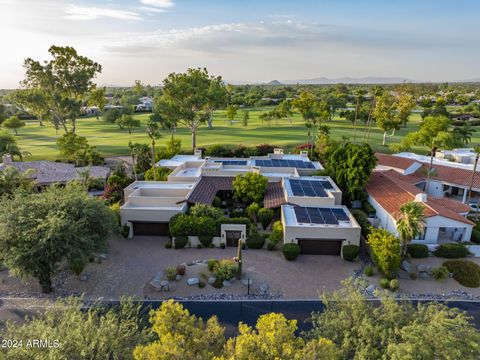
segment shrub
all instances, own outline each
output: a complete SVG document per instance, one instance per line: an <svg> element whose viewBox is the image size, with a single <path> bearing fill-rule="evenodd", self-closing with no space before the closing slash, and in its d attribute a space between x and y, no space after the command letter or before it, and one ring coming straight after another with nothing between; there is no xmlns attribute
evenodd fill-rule
<svg viewBox="0 0 480 360"><path fill-rule="evenodd" d="M265 243L265 237L262 235L257 233L253 233L247 238L246 243L247 247L253 249L262 249Z"/></svg>
<svg viewBox="0 0 480 360"><path fill-rule="evenodd" d="M271 242L267 242L267 248L269 251L273 251L276 247L276 245L275 244Z"/></svg>
<svg viewBox="0 0 480 360"><path fill-rule="evenodd" d="M226 247L225 243L221 243L220 246L221 249L225 249Z"/></svg>
<svg viewBox="0 0 480 360"><path fill-rule="evenodd" d="M410 274L409 272L409 276L411 280L417 280L418 276L419 275L415 272L411 272Z"/></svg>
<svg viewBox="0 0 480 360"><path fill-rule="evenodd" d="M369 234L367 242L370 247L373 260L376 266L384 275L390 279L395 278L399 268L401 259L400 252L400 240L385 229L372 229L371 233Z"/></svg>
<svg viewBox="0 0 480 360"><path fill-rule="evenodd" d="M449 275L449 270L444 266L439 266L441 267L432 268L431 271L431 275L434 279L439 281L441 280L445 280Z"/></svg>
<svg viewBox="0 0 480 360"><path fill-rule="evenodd" d="M453 273L453 278L462 285L466 287L480 287L480 266L471 261L465 260L450 260L444 262L443 265L447 268L449 272Z"/></svg>
<svg viewBox="0 0 480 360"><path fill-rule="evenodd" d="M249 150L246 146L242 145L237 145L232 151L234 157L239 158L246 158L250 156L251 150Z"/></svg>
<svg viewBox="0 0 480 360"><path fill-rule="evenodd" d="M247 218L242 217L236 218L229 218L223 217L217 220L217 229L216 233L219 237L220 233L221 224L244 224L246 225L246 229L247 237L249 233L250 235L251 224L250 220Z"/></svg>
<svg viewBox="0 0 480 360"><path fill-rule="evenodd" d="M206 155L208 156L219 157L233 157L233 152L231 147L224 145L220 144L216 144L211 146L207 147L206 151Z"/></svg>
<svg viewBox="0 0 480 360"><path fill-rule="evenodd" d="M214 219L218 219L222 217L223 215L223 211L217 207L215 207L205 204L196 204L190 208L190 213L192 216L199 217L209 217Z"/></svg>
<svg viewBox="0 0 480 360"><path fill-rule="evenodd" d="M463 258L467 257L470 253L467 248L463 244L455 243L446 243L439 245L433 252L434 255L438 257L450 258L451 259L459 258Z"/></svg>
<svg viewBox="0 0 480 360"><path fill-rule="evenodd" d="M422 244L408 244L407 247L407 253L413 258L425 258L429 256L429 251L427 246Z"/></svg>
<svg viewBox="0 0 480 360"><path fill-rule="evenodd" d="M364 267L364 271L363 271L365 275L369 277L372 276L373 276L374 272L374 267L372 265L368 265Z"/></svg>
<svg viewBox="0 0 480 360"><path fill-rule="evenodd" d="M213 287L218 288L222 288L223 286L223 280L217 277L212 285Z"/></svg>
<svg viewBox="0 0 480 360"><path fill-rule="evenodd" d="M219 261L216 259L209 259L207 262L209 271L213 271L218 264L219 264Z"/></svg>
<svg viewBox="0 0 480 360"><path fill-rule="evenodd" d="M204 281L200 280L198 284L199 289L200 288L204 288L206 285L206 283Z"/></svg>
<svg viewBox="0 0 480 360"><path fill-rule="evenodd" d="M176 236L174 241L175 249L179 249L183 248L187 245L188 241L188 237L183 235L179 236Z"/></svg>
<svg viewBox="0 0 480 360"><path fill-rule="evenodd" d="M364 214L371 215L375 215L376 213L376 209L367 201L363 201L362 206L362 210L366 213Z"/></svg>
<svg viewBox="0 0 480 360"><path fill-rule="evenodd" d="M397 279L392 279L389 284L390 290L395 291L399 289L400 285L400 281Z"/></svg>
<svg viewBox="0 0 480 360"><path fill-rule="evenodd" d="M475 228L472 230L471 241L477 244L480 244L480 230L479 230Z"/></svg>
<svg viewBox="0 0 480 360"><path fill-rule="evenodd" d="M274 214L274 212L272 209L268 208L263 208L259 210L257 214L258 220L261 224L264 230L265 229L266 229L271 222L273 218Z"/></svg>
<svg viewBox="0 0 480 360"><path fill-rule="evenodd" d="M380 285L383 289L387 289L389 287L390 281L390 280L386 278L382 278L380 281Z"/></svg>
<svg viewBox="0 0 480 360"><path fill-rule="evenodd" d="M256 155L259 156L264 156L273 153L275 146L268 144L261 144L256 146Z"/></svg>
<svg viewBox="0 0 480 360"><path fill-rule="evenodd" d="M129 238L128 237L130 233L130 227L127 225L123 225L120 230L120 234L125 238Z"/></svg>
<svg viewBox="0 0 480 360"><path fill-rule="evenodd" d="M155 167L156 180L159 181L166 181L168 177L168 175L173 171L169 169L161 167ZM145 173L144 176L145 180L150 181L154 180L153 168L149 168Z"/></svg>
<svg viewBox="0 0 480 360"><path fill-rule="evenodd" d="M220 198L221 197L215 196L214 200L213 201L212 206L217 207L215 208L220 208L222 204L222 202Z"/></svg>
<svg viewBox="0 0 480 360"><path fill-rule="evenodd" d="M197 217L186 214L181 213L174 216L170 219L169 227L171 236L200 236L205 235L214 236L216 232L217 225L216 220L210 217L203 216Z"/></svg>
<svg viewBox="0 0 480 360"><path fill-rule="evenodd" d="M177 272L175 267L169 267L165 268L165 275L168 281L174 281L176 278Z"/></svg>
<svg viewBox="0 0 480 360"><path fill-rule="evenodd" d="M176 274L179 275L184 276L186 272L186 268L185 265L178 265L176 268Z"/></svg>
<svg viewBox="0 0 480 360"><path fill-rule="evenodd" d="M246 209L246 214L250 220L254 223L257 222L257 215L260 208L260 206L259 204L254 202L255 203L251 203Z"/></svg>
<svg viewBox="0 0 480 360"><path fill-rule="evenodd" d="M283 250L284 257L289 261L293 261L294 260L299 256L301 249L299 245L294 243L287 243L289 244L284 244L282 251Z"/></svg>
<svg viewBox="0 0 480 360"><path fill-rule="evenodd" d="M226 259L222 259L214 269L214 272L217 279L221 279L222 283L225 280L230 280L234 278L236 274L237 270L237 265L234 261Z"/></svg>
<svg viewBox="0 0 480 360"><path fill-rule="evenodd" d="M213 236L207 235L201 235L203 236L199 236L199 240L202 246L204 247L208 247L212 244L213 238Z"/></svg>
<svg viewBox="0 0 480 360"><path fill-rule="evenodd" d="M361 232L364 237L366 237L370 234L372 227L371 223L368 220L368 216L362 210L358 209L353 209L352 208L351 213L354 217L360 226L361 228Z"/></svg>
<svg viewBox="0 0 480 360"><path fill-rule="evenodd" d="M349 261L353 261L358 257L359 253L359 246L355 245L344 245L342 248L342 256L344 260Z"/></svg>
<svg viewBox="0 0 480 360"><path fill-rule="evenodd" d="M167 249L171 249L172 247L172 243L171 239L165 243L165 248Z"/></svg>

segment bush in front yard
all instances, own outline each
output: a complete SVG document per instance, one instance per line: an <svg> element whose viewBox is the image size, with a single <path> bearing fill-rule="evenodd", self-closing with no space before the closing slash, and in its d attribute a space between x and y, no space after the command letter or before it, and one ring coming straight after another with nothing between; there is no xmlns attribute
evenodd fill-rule
<svg viewBox="0 0 480 360"><path fill-rule="evenodd" d="M359 253L359 246L355 245L344 245L342 248L342 256L344 260L349 261L353 261L358 257Z"/></svg>
<svg viewBox="0 0 480 360"><path fill-rule="evenodd" d="M219 264L219 261L216 259L209 259L207 262L209 271L213 271L218 264Z"/></svg>
<svg viewBox="0 0 480 360"><path fill-rule="evenodd" d="M176 236L174 242L175 249L179 249L183 248L187 245L188 241L188 238L189 237L181 235L183 236Z"/></svg>
<svg viewBox="0 0 480 360"><path fill-rule="evenodd" d="M248 248L255 249L262 249L265 243L265 238L263 235L256 233L251 232L253 233L247 238L246 243Z"/></svg>
<svg viewBox="0 0 480 360"><path fill-rule="evenodd" d="M389 284L389 286L390 290L395 291L399 289L400 285L400 281L397 279L392 279Z"/></svg>
<svg viewBox="0 0 480 360"><path fill-rule="evenodd" d="M200 237L199 235L199 240L202 245L202 246L207 248L211 245L213 240L213 236L209 235L201 235Z"/></svg>
<svg viewBox="0 0 480 360"><path fill-rule="evenodd" d="M480 231L475 228L472 230L471 241L477 244L480 244Z"/></svg>
<svg viewBox="0 0 480 360"><path fill-rule="evenodd" d="M217 279L221 279L221 281L228 280L230 280L234 278L237 272L237 265L234 261L226 259L222 259L214 269L214 272Z"/></svg>
<svg viewBox="0 0 480 360"><path fill-rule="evenodd" d="M422 244L408 244L407 249L407 253L413 258L425 258L429 256L429 251L427 246Z"/></svg>
<svg viewBox="0 0 480 360"><path fill-rule="evenodd" d="M470 287L474 288L480 286L480 266L475 263L471 261L465 260L450 260L444 262L443 266L447 268L449 272L453 273L453 278L462 285L466 287Z"/></svg>
<svg viewBox="0 0 480 360"><path fill-rule="evenodd" d="M257 216L258 220L261 224L264 230L265 229L266 229L271 222L273 218L274 214L274 211L271 209L267 208L263 208L258 211Z"/></svg>
<svg viewBox="0 0 480 360"><path fill-rule="evenodd" d="M446 243L440 245L434 250L433 254L438 257L450 258L452 259L459 258L463 258L467 257L470 253L466 247L465 245L458 243Z"/></svg>
<svg viewBox="0 0 480 360"><path fill-rule="evenodd" d="M292 261L296 259L299 256L301 249L299 245L294 243L286 243L288 244L284 244L283 249L282 248L284 256L288 261Z"/></svg>
<svg viewBox="0 0 480 360"><path fill-rule="evenodd" d="M360 226L361 228L361 232L364 237L368 236L371 230L372 226L370 222L368 220L368 216L362 210L358 209L353 209L352 208L351 213L354 217Z"/></svg>
<svg viewBox="0 0 480 360"><path fill-rule="evenodd" d="M380 285L383 289L387 289L389 288L390 280L386 278L382 278L380 281Z"/></svg>
<svg viewBox="0 0 480 360"><path fill-rule="evenodd" d="M449 274L449 270L444 266L439 266L441 267L432 268L430 272L432 277L436 280L440 281L443 280L447 279Z"/></svg>

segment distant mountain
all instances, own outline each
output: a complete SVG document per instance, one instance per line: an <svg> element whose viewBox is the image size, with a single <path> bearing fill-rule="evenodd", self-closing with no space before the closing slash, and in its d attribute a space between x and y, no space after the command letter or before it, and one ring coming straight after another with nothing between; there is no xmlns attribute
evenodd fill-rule
<svg viewBox="0 0 480 360"><path fill-rule="evenodd" d="M464 83L475 83L480 82L480 78L471 78L473 79L469 79L463 80L455 81L453 82Z"/></svg>
<svg viewBox="0 0 480 360"><path fill-rule="evenodd" d="M276 80L273 80L267 83L265 84L268 85L283 85L280 81Z"/></svg>
<svg viewBox="0 0 480 360"><path fill-rule="evenodd" d="M371 76L369 77L356 78L348 77L336 78L332 79L324 77L320 77L311 79L293 80L282 80L281 83L288 84L335 84L339 83L352 84L391 84L407 82L418 82L410 79L395 77L375 77Z"/></svg>

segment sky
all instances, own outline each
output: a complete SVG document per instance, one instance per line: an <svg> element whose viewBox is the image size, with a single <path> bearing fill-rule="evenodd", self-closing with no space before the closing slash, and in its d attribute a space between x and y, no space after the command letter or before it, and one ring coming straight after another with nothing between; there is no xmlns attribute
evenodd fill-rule
<svg viewBox="0 0 480 360"><path fill-rule="evenodd" d="M191 67L206 67L211 74L218 75L231 82L261 82L273 80L294 80L321 77L395 77L423 81L450 81L480 78L480 47L478 43L480 32L480 2L475 0L408 0L396 1L374 0L128 0L0 0L0 88L15 88L24 77L23 59L49 60L48 48L53 44L74 46L79 53L100 63L103 69L96 81L100 85L132 85L136 79L151 85L158 85L171 72L182 72Z"/></svg>

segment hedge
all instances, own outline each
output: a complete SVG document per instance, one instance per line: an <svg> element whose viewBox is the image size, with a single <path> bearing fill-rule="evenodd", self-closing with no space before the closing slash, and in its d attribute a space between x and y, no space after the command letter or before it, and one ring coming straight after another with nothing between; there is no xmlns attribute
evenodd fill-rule
<svg viewBox="0 0 480 360"><path fill-rule="evenodd" d="M253 249L262 249L265 243L265 238L263 235L256 233L254 234L252 234L247 238L246 243L247 247Z"/></svg>
<svg viewBox="0 0 480 360"><path fill-rule="evenodd" d="M342 248L342 256L344 260L349 261L353 261L358 257L359 253L359 246L355 245L344 245Z"/></svg>
<svg viewBox="0 0 480 360"><path fill-rule="evenodd" d="M301 249L299 245L294 243L288 243L284 245L282 250L283 250L284 257L289 261L293 261L294 260L299 256Z"/></svg>
<svg viewBox="0 0 480 360"><path fill-rule="evenodd" d="M408 244L407 247L407 253L413 258L425 258L429 256L429 251L427 246L423 244Z"/></svg>
<svg viewBox="0 0 480 360"><path fill-rule="evenodd" d="M459 258L463 258L467 257L470 253L466 247L465 245L457 243L445 243L440 245L434 250L433 254L438 257L450 258L452 259Z"/></svg>
<svg viewBox="0 0 480 360"><path fill-rule="evenodd" d="M246 226L247 237L249 233L250 235L251 221L247 218L243 217L233 218L229 218L223 217L217 220L217 231L216 233L219 237L220 235L221 224L245 224Z"/></svg>
<svg viewBox="0 0 480 360"><path fill-rule="evenodd" d="M175 249L180 249L185 247L188 242L188 236L180 235L182 236L176 236L175 239L174 243Z"/></svg>
<svg viewBox="0 0 480 360"><path fill-rule="evenodd" d="M368 236L371 230L372 226L370 222L369 223L367 214L363 211L359 209L353 209L352 208L351 213L361 227L361 232L364 237Z"/></svg>
<svg viewBox="0 0 480 360"><path fill-rule="evenodd" d="M444 262L443 265L453 274L453 278L457 281L462 285L466 287L480 287L480 266L471 261L465 260L450 260Z"/></svg>
<svg viewBox="0 0 480 360"><path fill-rule="evenodd" d="M176 215L170 219L169 227L171 236L175 237L180 235L189 236L214 236L216 233L216 222L214 218L203 216L197 217L186 214L181 213Z"/></svg>
<svg viewBox="0 0 480 360"><path fill-rule="evenodd" d="M471 241L477 244L480 244L480 230L478 230L475 228L472 230Z"/></svg>
<svg viewBox="0 0 480 360"><path fill-rule="evenodd" d="M201 235L200 237L199 235L199 240L203 247L208 247L212 244L213 238L213 236L209 235Z"/></svg>

